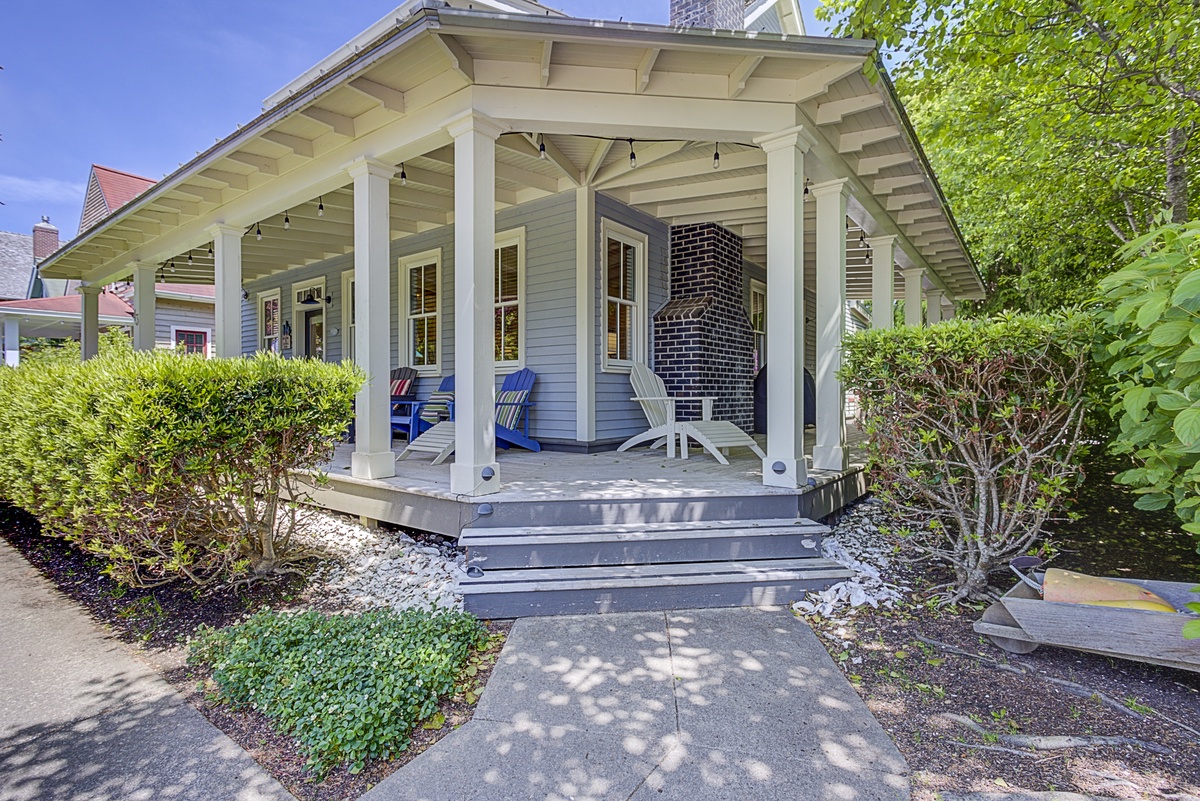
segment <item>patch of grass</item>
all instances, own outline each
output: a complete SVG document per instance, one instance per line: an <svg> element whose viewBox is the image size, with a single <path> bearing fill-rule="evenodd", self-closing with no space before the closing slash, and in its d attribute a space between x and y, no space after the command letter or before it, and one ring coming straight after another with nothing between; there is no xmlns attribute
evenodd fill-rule
<svg viewBox="0 0 1200 801"><path fill-rule="evenodd" d="M487 646L488 633L473 616L458 612L376 611L356 615L328 616L312 611L294 615L264 610L237 625L218 630L202 629L189 645L189 662L209 667L221 699L237 706L250 706L273 721L280 731L296 738L308 757L308 767L321 777L336 765L348 764L352 773L360 772L369 760L389 758L408 747L413 728L420 723L434 724L442 698L458 693L465 672L479 664L471 662L472 652Z"/></svg>

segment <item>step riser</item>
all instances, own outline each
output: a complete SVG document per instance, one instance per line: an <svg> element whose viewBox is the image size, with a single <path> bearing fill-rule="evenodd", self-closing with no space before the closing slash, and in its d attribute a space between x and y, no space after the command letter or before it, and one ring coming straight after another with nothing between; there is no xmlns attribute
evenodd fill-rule
<svg viewBox="0 0 1200 801"><path fill-rule="evenodd" d="M795 579L780 582L765 582L748 585L743 582L728 584L720 583L695 586L682 586L613 588L600 591L574 590L542 590L535 592L491 593L477 596L464 594L464 608L481 619L499 619L539 616L646 611L667 611L681 609L757 606L781 606L802 599L808 592L823 590L835 582L825 579Z"/></svg>
<svg viewBox="0 0 1200 801"><path fill-rule="evenodd" d="M561 543L532 546L522 545L485 545L467 546L468 563L477 565L486 571L495 569L655 564L686 562L709 562L820 557L820 537L812 534L782 535L740 538L722 533L709 538L678 541L651 539L598 543Z"/></svg>
<svg viewBox="0 0 1200 801"><path fill-rule="evenodd" d="M800 506L797 495L780 494L763 496L676 498L663 500L542 502L527 501L489 503L485 497L474 505L468 525L477 528L536 526L568 526L614 524L637 524L716 520L755 520L797 517ZM480 515L478 509L490 504L491 514Z"/></svg>

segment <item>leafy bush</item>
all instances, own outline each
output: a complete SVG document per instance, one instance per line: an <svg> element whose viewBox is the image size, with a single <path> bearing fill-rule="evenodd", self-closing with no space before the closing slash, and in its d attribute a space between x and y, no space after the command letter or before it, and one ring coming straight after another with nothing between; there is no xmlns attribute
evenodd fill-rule
<svg viewBox="0 0 1200 801"><path fill-rule="evenodd" d="M1078 466L1088 387L1093 325L1086 315L1075 313L1052 316L1009 315L986 320L955 320L928 327L910 327L862 332L845 342L843 380L858 396L869 447L874 489L912 527L896 533L899 544L916 558L939 560L954 569L954 584L937 588L946 603L991 597L987 578L1013 556L1026 552L1043 536L1043 529L1082 474Z"/></svg>
<svg viewBox="0 0 1200 801"><path fill-rule="evenodd" d="M244 359L207 360L165 352L137 353L115 352L82 363L51 358L0 373L0 494L39 517L47 534L58 535L108 560L107 572L122 583L148 587L182 577L201 585L230 575L252 577L281 570L301 555L291 545L305 488L294 471L319 468L350 421L352 399L362 380L355 368L265 355Z"/></svg>
<svg viewBox="0 0 1200 801"><path fill-rule="evenodd" d="M452 693L473 648L481 648L487 640L486 630L470 615L458 612L374 611L357 615L327 616L311 611L292 616L264 609L239 625L218 630L204 629L189 646L189 663L208 666L223 698L236 705L249 706L270 718L282 732L293 735L306 751L311 768L322 774L338 764L349 764L352 772L358 772L369 759L388 758L408 747L413 725L438 713L439 699Z"/></svg>
<svg viewBox="0 0 1200 801"><path fill-rule="evenodd" d="M1117 481L1136 488L1138 509L1157 510L1173 505L1186 530L1196 536L1200 545L1200 425L1200 220L1184 224L1167 224L1130 243L1121 251L1129 266L1104 279L1100 286L1108 305L1101 315L1107 335L1101 355L1113 383L1111 413L1120 427L1111 450L1132 456L1138 466L1117 475Z"/></svg>
<svg viewBox="0 0 1200 801"><path fill-rule="evenodd" d="M36 338L21 341L20 361L22 365L51 361L77 362L81 361L81 345L78 339L58 339ZM127 353L132 351L132 341L128 331L120 328L111 328L100 331L98 345L100 355L115 355L119 353Z"/></svg>

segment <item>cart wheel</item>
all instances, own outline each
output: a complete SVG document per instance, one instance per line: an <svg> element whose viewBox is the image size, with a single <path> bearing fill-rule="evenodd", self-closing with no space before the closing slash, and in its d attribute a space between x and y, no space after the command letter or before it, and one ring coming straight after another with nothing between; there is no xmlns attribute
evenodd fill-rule
<svg viewBox="0 0 1200 801"><path fill-rule="evenodd" d="M1029 654L1039 647L1038 643L1024 640L988 634L986 636L994 645L1007 652L1017 654ZM1013 628L1020 630L1019 624L1008 612L1001 602L996 602L987 608L981 618L982 622Z"/></svg>

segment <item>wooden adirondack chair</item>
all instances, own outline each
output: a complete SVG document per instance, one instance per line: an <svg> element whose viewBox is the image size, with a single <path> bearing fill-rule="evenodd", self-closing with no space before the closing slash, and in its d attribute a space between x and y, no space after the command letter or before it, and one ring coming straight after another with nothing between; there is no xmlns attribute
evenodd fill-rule
<svg viewBox="0 0 1200 801"><path fill-rule="evenodd" d="M730 422L711 420L714 398L668 397L663 380L643 364L635 363L630 374L631 384L635 393L634 400L639 402L651 426L648 430L629 439L619 447L618 451L623 452L636 445L651 441L656 448L665 440L668 458L674 458L676 436L678 439L682 458L688 458L688 438L693 439L722 464L729 464L723 452L732 447L748 447L762 459L766 456L750 436ZM678 401L700 401L702 405L702 421L677 421L675 407Z"/></svg>
<svg viewBox="0 0 1200 801"><path fill-rule="evenodd" d="M417 400L413 394L405 398L393 397L391 420L393 434L404 433L410 441L442 420L453 418L453 398L454 376L450 375L443 378L438 390L434 391L425 401ZM393 386L395 382L395 374L400 370L411 370L414 380L417 374L413 368L400 368L393 372ZM412 385L415 390L415 380Z"/></svg>
<svg viewBox="0 0 1200 801"><path fill-rule="evenodd" d="M417 374L414 368L408 367L402 367L391 370L389 377L389 386L391 398L393 421L393 436L396 432L395 417L397 404L415 401L415 393ZM355 423L353 419L347 433L347 440L351 443L355 441Z"/></svg>
<svg viewBox="0 0 1200 801"><path fill-rule="evenodd" d="M536 452L541 450L540 444L529 436L529 411L535 404L529 401L537 375L526 367L506 377L497 395L495 405L495 433L497 444L504 449L514 445ZM434 453L433 465L441 464L454 452L456 431L454 419L438 423L409 442L408 446L397 456L397 460L405 459L412 453Z"/></svg>

